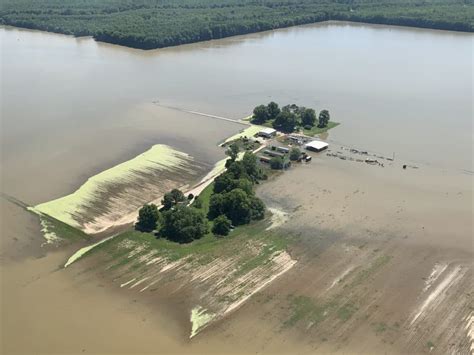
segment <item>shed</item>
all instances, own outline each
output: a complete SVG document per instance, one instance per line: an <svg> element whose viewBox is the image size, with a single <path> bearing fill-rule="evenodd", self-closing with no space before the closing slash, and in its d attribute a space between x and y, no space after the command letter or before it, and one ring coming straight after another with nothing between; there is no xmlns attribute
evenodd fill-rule
<svg viewBox="0 0 474 355"><path fill-rule="evenodd" d="M275 136L277 131L275 129L271 128L263 128L258 132L258 136L260 136L266 138L271 138Z"/></svg>
<svg viewBox="0 0 474 355"><path fill-rule="evenodd" d="M278 146L277 145L276 150L279 152L287 154L290 151L289 148Z"/></svg>
<svg viewBox="0 0 474 355"><path fill-rule="evenodd" d="M316 140L315 140L306 144L305 147L306 149L311 151L320 152L328 148L329 144L325 142Z"/></svg>
<svg viewBox="0 0 474 355"><path fill-rule="evenodd" d="M274 157L279 157L283 158L285 155L285 154L270 150L266 150L265 149L264 154Z"/></svg>

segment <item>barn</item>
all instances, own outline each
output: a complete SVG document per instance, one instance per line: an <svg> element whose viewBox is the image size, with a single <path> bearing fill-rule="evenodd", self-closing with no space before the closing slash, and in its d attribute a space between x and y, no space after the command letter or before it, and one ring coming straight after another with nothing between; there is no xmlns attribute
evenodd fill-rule
<svg viewBox="0 0 474 355"><path fill-rule="evenodd" d="M306 143L305 148L308 150L316 152L320 152L328 148L329 144L325 142L316 140Z"/></svg>

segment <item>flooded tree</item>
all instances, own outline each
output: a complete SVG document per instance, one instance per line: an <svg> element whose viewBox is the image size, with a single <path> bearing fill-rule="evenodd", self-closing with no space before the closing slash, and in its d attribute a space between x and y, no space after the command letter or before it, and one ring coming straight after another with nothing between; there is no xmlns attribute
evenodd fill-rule
<svg viewBox="0 0 474 355"><path fill-rule="evenodd" d="M290 160L295 161L299 159L301 155L301 152L299 148L295 147L293 147L290 151L290 152L289 156Z"/></svg>
<svg viewBox="0 0 474 355"><path fill-rule="evenodd" d="M329 122L330 118L330 115L328 110L322 110L319 115L319 122L318 126L319 128L323 128L327 126Z"/></svg>
<svg viewBox="0 0 474 355"><path fill-rule="evenodd" d="M300 114L301 120L301 124L304 126L314 126L316 121L316 114L314 109L308 108L304 108L304 110L302 110Z"/></svg>

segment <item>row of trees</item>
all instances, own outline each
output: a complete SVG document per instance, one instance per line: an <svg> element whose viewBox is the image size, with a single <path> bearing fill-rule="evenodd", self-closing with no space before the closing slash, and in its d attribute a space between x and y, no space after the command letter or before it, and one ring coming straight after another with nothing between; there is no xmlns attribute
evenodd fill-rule
<svg viewBox="0 0 474 355"><path fill-rule="evenodd" d="M174 201L171 205L165 206L160 211L155 204L145 204L139 211L138 220L136 224L136 229L146 232L150 232L157 231L159 235L165 236L168 239L180 243L187 243L200 238L209 232L208 222L203 212L196 208L187 206L185 202L187 199L181 199L178 202ZM176 189L167 194L179 195L184 197L183 193Z"/></svg>
<svg viewBox="0 0 474 355"><path fill-rule="evenodd" d="M258 164L256 155L247 151L241 160L237 160L239 149L236 144L232 144L227 151L229 158L226 163L227 169L224 173L217 177L214 183L213 192L210 198L207 217L204 212L201 199L197 197L192 205L188 207L188 202L193 199L192 195L186 197L180 190L175 189L165 194L161 202L162 206L161 211L155 204L146 204L140 209L136 227L139 231L150 232L157 231L159 235L163 236L170 240L181 243L188 243L201 238L209 232L209 220L213 221L212 233L221 236L227 235L232 227L249 223L253 220L264 219L265 207L263 202L255 196L253 185L265 176Z"/></svg>
<svg viewBox="0 0 474 355"><path fill-rule="evenodd" d="M238 145L232 144L228 150L229 158L226 163L227 169L223 174L216 178L209 205L208 218L214 221L213 233L221 235L227 235L230 230L230 225L236 226L250 223L253 220L263 219L265 212L265 205L255 194L253 188L255 183L264 178L264 174L258 164L256 155L250 152L246 152L243 156L242 160L237 160L238 152Z"/></svg>
<svg viewBox="0 0 474 355"><path fill-rule="evenodd" d="M319 128L323 128L327 126L330 119L330 115L328 110L322 110L317 119L315 110L311 108L307 108L302 106L298 106L294 104L284 106L280 109L278 104L274 102L271 102L267 105L260 105L254 108L251 122L257 124L263 124L270 121L275 129L289 133L295 131L299 126L309 130L317 124Z"/></svg>
<svg viewBox="0 0 474 355"><path fill-rule="evenodd" d="M0 9L0 23L14 26L44 30L80 36L90 35L102 41L143 49L150 49L221 38L225 37L329 20L342 20L465 31L473 31L474 6L471 0L439 0L433 1L405 0L401 1L385 0L374 1L370 0L268 0L261 2L246 0L181 0L167 1L145 0L134 1L124 0L90 0L72 1L50 0L3 0Z"/></svg>

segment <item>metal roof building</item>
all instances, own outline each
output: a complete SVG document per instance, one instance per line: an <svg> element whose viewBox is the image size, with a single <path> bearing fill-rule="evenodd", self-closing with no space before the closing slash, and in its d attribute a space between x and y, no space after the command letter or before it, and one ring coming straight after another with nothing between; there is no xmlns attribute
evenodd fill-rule
<svg viewBox="0 0 474 355"><path fill-rule="evenodd" d="M271 137L275 136L277 131L275 129L271 128L262 128L258 133L259 136L267 138L271 138Z"/></svg>
<svg viewBox="0 0 474 355"><path fill-rule="evenodd" d="M305 148L308 150L319 152L324 150L328 148L329 144L325 142L316 140L306 143Z"/></svg>

